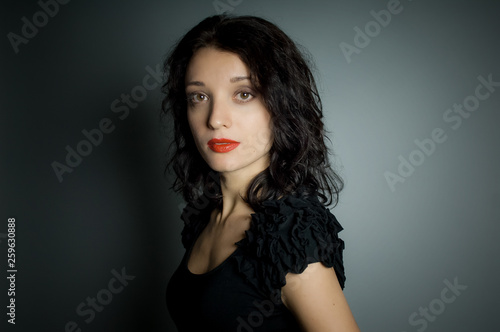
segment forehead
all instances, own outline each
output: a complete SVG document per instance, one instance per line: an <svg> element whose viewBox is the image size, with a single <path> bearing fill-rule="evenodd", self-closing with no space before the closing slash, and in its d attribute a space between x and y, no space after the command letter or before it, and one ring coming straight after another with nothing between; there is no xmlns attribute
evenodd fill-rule
<svg viewBox="0 0 500 332"><path fill-rule="evenodd" d="M218 50L214 48L201 48L194 53L188 65L186 73L186 83L194 81L200 81L205 83L214 82L220 82L224 81L229 83L232 78L240 76L249 76L249 69L241 60L237 54L231 52Z"/></svg>

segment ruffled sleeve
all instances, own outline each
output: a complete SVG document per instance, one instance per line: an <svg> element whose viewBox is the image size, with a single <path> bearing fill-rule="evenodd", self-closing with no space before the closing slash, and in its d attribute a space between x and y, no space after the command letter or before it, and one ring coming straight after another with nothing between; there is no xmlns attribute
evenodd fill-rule
<svg viewBox="0 0 500 332"><path fill-rule="evenodd" d="M237 257L238 269L245 277L247 281L267 294L280 294L280 290L286 283L285 277L288 272L299 274L303 272L309 263L321 262L327 267L334 267L340 286L344 288L345 278L342 255L345 243L338 237L338 233L343 229L333 214L319 202L317 196L306 196L290 195L277 200L265 201L262 205L262 209L253 214L250 228L246 233L246 238L235 244L246 254Z"/></svg>

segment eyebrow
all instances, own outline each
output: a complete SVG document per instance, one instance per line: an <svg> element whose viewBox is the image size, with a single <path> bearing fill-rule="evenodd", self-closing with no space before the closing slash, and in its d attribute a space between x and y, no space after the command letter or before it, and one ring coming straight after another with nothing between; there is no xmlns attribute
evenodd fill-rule
<svg viewBox="0 0 500 332"><path fill-rule="evenodd" d="M234 83L244 80L250 80L250 77L248 76L236 76L238 77L234 77L230 79L231 84L232 83Z"/></svg>
<svg viewBox="0 0 500 332"><path fill-rule="evenodd" d="M237 76L230 79L231 84L232 83L234 83L245 80L250 80L250 77L248 76ZM191 81L186 84L186 87L193 85L194 86L205 86L205 84L203 82L199 81Z"/></svg>

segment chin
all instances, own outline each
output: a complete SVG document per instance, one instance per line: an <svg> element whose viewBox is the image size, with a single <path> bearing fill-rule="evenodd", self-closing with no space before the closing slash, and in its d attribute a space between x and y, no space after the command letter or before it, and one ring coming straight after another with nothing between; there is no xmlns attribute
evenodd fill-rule
<svg viewBox="0 0 500 332"><path fill-rule="evenodd" d="M207 163L211 169L217 172L229 172L234 171L240 168L241 167L240 163L237 162L239 161L234 160L231 158L221 158L218 160L214 160L212 157L211 160L207 160Z"/></svg>
<svg viewBox="0 0 500 332"><path fill-rule="evenodd" d="M210 168L215 171L218 172L222 173L223 172L230 172L238 169L238 167L234 165L229 165L218 163L211 163L213 164L209 164Z"/></svg>

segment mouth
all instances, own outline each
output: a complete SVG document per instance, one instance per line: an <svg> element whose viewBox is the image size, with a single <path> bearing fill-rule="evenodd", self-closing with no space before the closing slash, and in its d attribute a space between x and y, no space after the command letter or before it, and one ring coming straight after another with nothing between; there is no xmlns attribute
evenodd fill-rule
<svg viewBox="0 0 500 332"><path fill-rule="evenodd" d="M225 153L233 150L240 144L239 142L224 138L215 138L210 140L207 144L210 149L215 152L220 153Z"/></svg>

